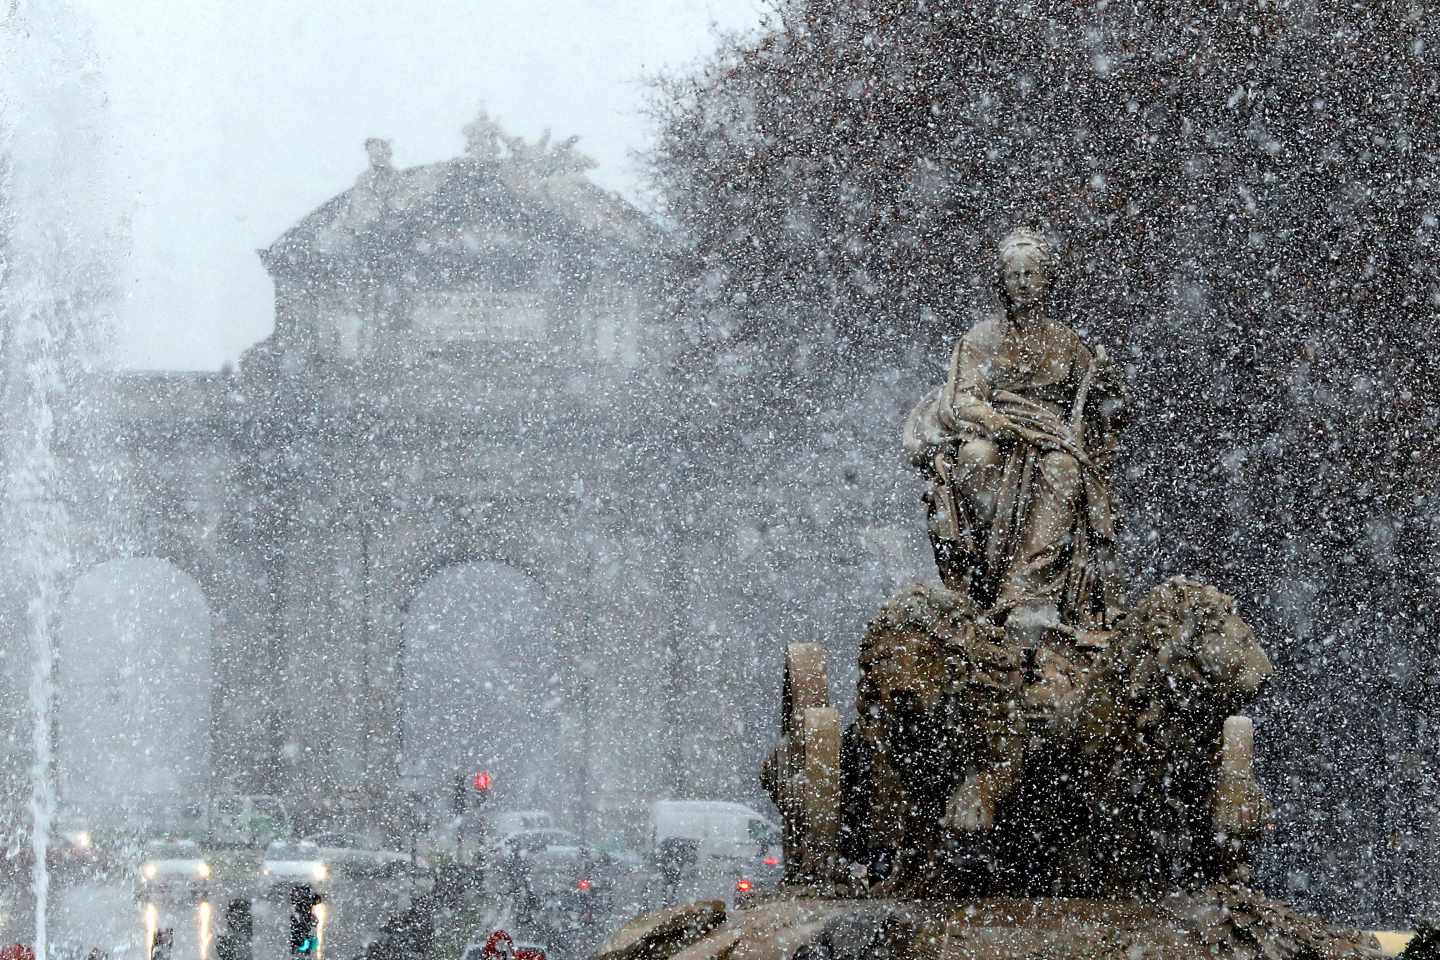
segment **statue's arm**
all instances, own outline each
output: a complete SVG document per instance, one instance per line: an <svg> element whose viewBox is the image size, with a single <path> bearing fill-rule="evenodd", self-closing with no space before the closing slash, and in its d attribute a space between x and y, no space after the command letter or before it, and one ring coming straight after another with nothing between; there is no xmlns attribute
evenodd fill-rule
<svg viewBox="0 0 1440 960"><path fill-rule="evenodd" d="M1094 415L1098 422L1097 426L1103 434L1113 437L1128 423L1131 414L1129 391L1123 371L1100 347L1095 350L1095 390Z"/></svg>
<svg viewBox="0 0 1440 960"><path fill-rule="evenodd" d="M980 427L992 434L998 434L1007 428L1006 418L995 410L990 401L992 387L987 371L994 352L994 347L986 342L985 331L979 326L966 334L956 347L952 357L949 375L938 411L939 418L943 426L952 431L962 427L971 428Z"/></svg>

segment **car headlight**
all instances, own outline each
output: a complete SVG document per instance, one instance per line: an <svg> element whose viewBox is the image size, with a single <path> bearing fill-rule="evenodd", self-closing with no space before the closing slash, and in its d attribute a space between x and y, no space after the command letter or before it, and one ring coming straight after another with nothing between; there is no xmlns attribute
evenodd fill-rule
<svg viewBox="0 0 1440 960"><path fill-rule="evenodd" d="M142 876L147 880L153 880L157 877L158 870L155 864L151 863L147 863L142 866Z"/></svg>
<svg viewBox="0 0 1440 960"><path fill-rule="evenodd" d="M324 880L328 878L329 872L325 864L316 864L312 870L312 874L316 880Z"/></svg>
<svg viewBox="0 0 1440 960"><path fill-rule="evenodd" d="M202 878L209 878L211 874L211 869L207 863L201 861L197 866L196 871L197 875Z"/></svg>
<svg viewBox="0 0 1440 960"><path fill-rule="evenodd" d="M74 836L74 845L82 849L90 848L92 842L92 838L88 831L81 831Z"/></svg>

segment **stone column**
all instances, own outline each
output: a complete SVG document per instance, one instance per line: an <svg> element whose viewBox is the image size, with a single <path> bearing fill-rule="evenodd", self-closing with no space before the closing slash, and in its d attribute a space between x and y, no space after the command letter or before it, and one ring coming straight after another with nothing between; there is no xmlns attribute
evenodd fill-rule
<svg viewBox="0 0 1440 960"><path fill-rule="evenodd" d="M212 739L212 792L266 793L275 789L273 774L277 757L271 735L271 716L277 705L274 647L269 614L270 580L258 558L245 556L236 548L220 558L213 585L207 584L207 598L211 604L212 662L215 678L211 717Z"/></svg>
<svg viewBox="0 0 1440 960"><path fill-rule="evenodd" d="M307 524L286 540L278 566L281 571L277 590L276 655L280 757L278 766L281 792L291 805L291 812L317 803L330 782L327 767L332 742L327 700L331 692L325 676L326 662L332 646L327 630L325 600L331 586L324 575L323 558L318 555L316 530Z"/></svg>
<svg viewBox="0 0 1440 960"><path fill-rule="evenodd" d="M382 579L373 579L367 605L367 629L365 637L363 693L364 699L360 712L363 719L362 739L365 790L370 802L387 822L400 814L398 788L402 762L403 681L404 677L403 656L404 611L400 608L394 584Z"/></svg>
<svg viewBox="0 0 1440 960"><path fill-rule="evenodd" d="M286 783L284 792L298 804L322 811L354 806L367 777L365 684L367 647L364 641L367 605L363 566L364 531L354 516L339 511L330 498L312 495L301 508L302 521L285 544L279 641L283 673L279 687L285 700L279 708L283 718L281 771Z"/></svg>
<svg viewBox="0 0 1440 960"><path fill-rule="evenodd" d="M367 531L363 517L352 513L338 519L329 529L329 537L322 552L331 584L326 610L329 666L326 672L327 700L333 705L330 718L332 752L329 762L338 786L346 795L358 795L365 778L365 752L367 648Z"/></svg>

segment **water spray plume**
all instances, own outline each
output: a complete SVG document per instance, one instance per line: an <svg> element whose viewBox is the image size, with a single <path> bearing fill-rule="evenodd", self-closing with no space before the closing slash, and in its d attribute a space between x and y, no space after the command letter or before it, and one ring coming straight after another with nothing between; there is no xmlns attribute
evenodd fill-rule
<svg viewBox="0 0 1440 960"><path fill-rule="evenodd" d="M92 168L103 106L84 40L61 3L32 12L13 1L0 25L0 398L5 414L0 446L6 577L31 656L28 687L30 737L29 798L35 957L48 960L47 920L50 884L47 856L56 801L52 734L56 663L55 636L58 612L70 581L69 524L55 447L60 422L68 409L68 387L99 341L94 337L109 290L101 179Z"/></svg>

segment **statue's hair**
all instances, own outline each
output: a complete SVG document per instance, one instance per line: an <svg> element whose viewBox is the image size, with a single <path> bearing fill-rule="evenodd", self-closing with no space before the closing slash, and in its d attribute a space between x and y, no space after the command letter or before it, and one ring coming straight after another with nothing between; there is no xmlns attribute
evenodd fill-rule
<svg viewBox="0 0 1440 960"><path fill-rule="evenodd" d="M1041 257L1048 271L1053 273L1058 264L1058 254L1053 244L1040 232L1029 227L1022 226L1013 229L1000 240L998 247L998 258L1002 264L1011 256L1023 249L1034 249Z"/></svg>

